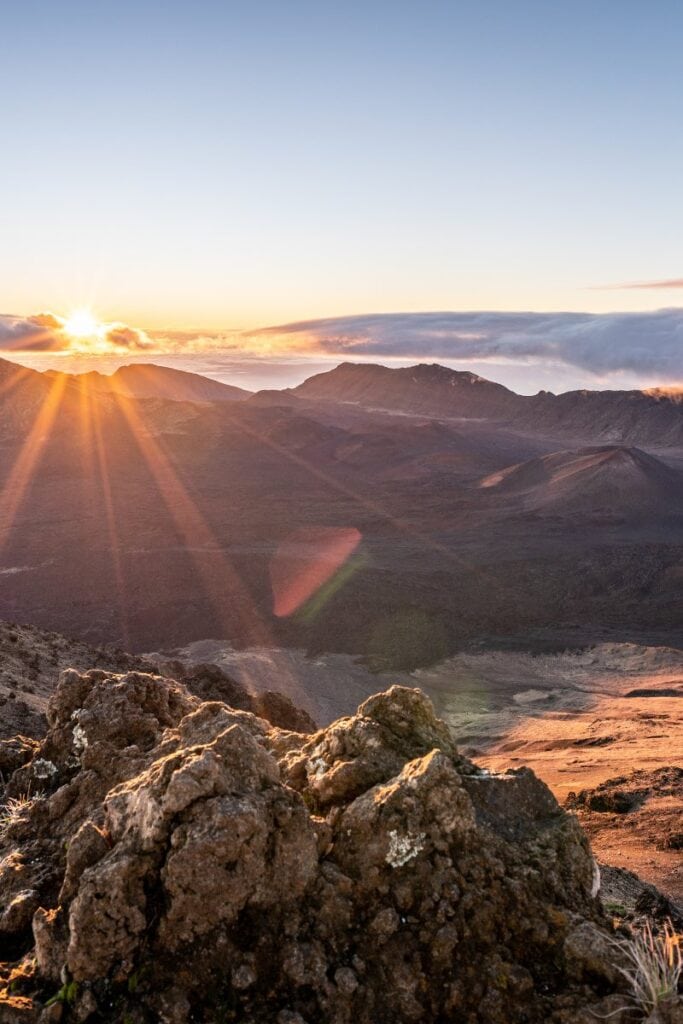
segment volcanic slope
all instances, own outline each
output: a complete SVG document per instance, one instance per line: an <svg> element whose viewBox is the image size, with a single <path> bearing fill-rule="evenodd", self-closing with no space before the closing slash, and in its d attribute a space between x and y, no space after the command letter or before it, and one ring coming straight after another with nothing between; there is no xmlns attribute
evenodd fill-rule
<svg viewBox="0 0 683 1024"><path fill-rule="evenodd" d="M573 515L600 510L606 510L623 513L664 514L673 511L683 511L683 474L667 465L660 459L637 448L612 445L557 452L532 459L487 476L480 482L479 487L490 494L515 501L527 509L561 512Z"/></svg>
<svg viewBox="0 0 683 1024"><path fill-rule="evenodd" d="M573 511L574 492L585 503L589 475L555 506L536 508L544 489L529 498L477 486L481 480L562 447L556 440L514 432L503 422L478 418L443 423L438 416L372 413L349 403L295 400L290 408L247 401L189 402L127 397L0 362L7 389L0 397L0 617L80 636L86 642L115 642L132 651L168 648L213 638L242 646L280 646L362 654L376 667L407 669L436 662L474 639L551 630L637 642L680 643L682 529L673 470L641 453L598 457L597 474L609 475L626 460L623 508L646 509L636 516L614 508L616 490L610 477L605 508L593 497L586 516ZM298 551L302 528L315 540L322 530L356 531L362 538L355 556L313 607L286 616L278 614L273 600L272 567L293 542ZM440 379L464 381L447 370L424 368L435 396L461 385L439 385ZM318 417L323 407L344 412L344 425ZM490 393L470 375L467 393ZM537 518L554 520L538 530ZM313 567L298 563L303 576Z"/></svg>
<svg viewBox="0 0 683 1024"><path fill-rule="evenodd" d="M130 654L111 644L91 645L77 639L28 625L0 621L0 778L5 777L17 753L30 746L30 741L45 734L47 706L60 672L67 668L104 670L116 672L136 671L155 672L161 667L158 660ZM177 660L162 662L164 673L182 681L191 692L205 700L222 700L237 709L254 713L283 728L298 731L312 731L315 727L314 719L293 704L287 696L263 686L258 692L238 682L217 665L198 662L186 666ZM18 736L22 742L18 744L11 741Z"/></svg>

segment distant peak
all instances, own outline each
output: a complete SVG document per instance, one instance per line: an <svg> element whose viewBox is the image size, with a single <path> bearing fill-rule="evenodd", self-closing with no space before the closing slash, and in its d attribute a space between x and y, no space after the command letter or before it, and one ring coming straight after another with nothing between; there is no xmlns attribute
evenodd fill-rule
<svg viewBox="0 0 683 1024"><path fill-rule="evenodd" d="M320 377L341 372L365 377L374 376L410 376L423 381L457 381L461 383L481 384L502 388L503 386L495 383L468 370L459 370L436 363L421 362L402 367L389 367L382 364L372 363L344 361L331 370L322 373L315 376Z"/></svg>

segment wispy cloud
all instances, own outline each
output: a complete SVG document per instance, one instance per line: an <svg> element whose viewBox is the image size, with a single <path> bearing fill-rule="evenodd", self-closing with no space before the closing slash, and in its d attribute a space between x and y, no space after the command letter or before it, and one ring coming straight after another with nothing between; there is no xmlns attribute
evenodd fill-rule
<svg viewBox="0 0 683 1024"><path fill-rule="evenodd" d="M676 278L674 279L668 279L644 282L621 283L594 287L590 290L674 290L683 289L683 278Z"/></svg>

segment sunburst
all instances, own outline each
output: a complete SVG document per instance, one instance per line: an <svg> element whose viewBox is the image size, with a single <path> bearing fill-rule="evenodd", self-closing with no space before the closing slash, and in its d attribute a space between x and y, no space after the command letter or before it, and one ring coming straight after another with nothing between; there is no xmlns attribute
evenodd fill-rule
<svg viewBox="0 0 683 1024"><path fill-rule="evenodd" d="M81 308L74 311L68 315L64 321L63 330L70 338L78 340L91 339L96 339L101 337L104 326L88 308Z"/></svg>

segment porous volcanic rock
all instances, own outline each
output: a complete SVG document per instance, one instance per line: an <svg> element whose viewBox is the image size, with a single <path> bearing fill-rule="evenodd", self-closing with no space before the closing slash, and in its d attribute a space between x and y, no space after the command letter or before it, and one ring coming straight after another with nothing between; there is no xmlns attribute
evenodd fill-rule
<svg viewBox="0 0 683 1024"><path fill-rule="evenodd" d="M249 692L244 686L234 680L216 664L204 663L188 666L176 660L159 666L160 670L183 683L189 691L204 700L216 700L224 702L237 709L247 711L265 719L273 725L286 730L310 733L315 732L317 725L307 712L295 706L287 696L273 691L258 693Z"/></svg>
<svg viewBox="0 0 683 1024"><path fill-rule="evenodd" d="M594 863L585 834L529 770L489 775L459 755L450 733L420 691L396 687L370 698L355 713L310 736L286 730L218 701L202 701L175 681L145 673L65 672L48 708L49 731L28 762L16 770L8 786L9 795L33 794L3 828L0 843L0 900L5 986L0 1021L220 1022L361 1024L460 1021L470 1024L574 1024L593 1012L621 1020L620 974L596 892Z"/></svg>
<svg viewBox="0 0 683 1024"><path fill-rule="evenodd" d="M314 732L317 726L311 717L292 703L287 696L275 692L253 693L227 675L220 667L210 664L201 664L189 667L176 660L159 664L145 656L129 654L113 645L92 646L82 641L32 626L0 621L0 782L7 779L18 763L16 759L21 757L18 738L23 737L29 742L43 738L47 730L46 709L61 672L67 668L75 668L82 672L95 668L118 674L129 672L156 673L181 681L189 691L204 700L220 700L235 708L251 712L284 729L303 732Z"/></svg>
<svg viewBox="0 0 683 1024"><path fill-rule="evenodd" d="M154 671L155 667L142 657L130 654L112 645L91 646L81 640L29 625L0 621L0 740L11 739L18 734L31 738L43 738L46 728L45 711L49 697L53 692L61 671L67 668L77 668L84 671L91 668L99 668L118 673L135 670L146 672Z"/></svg>

